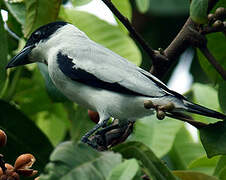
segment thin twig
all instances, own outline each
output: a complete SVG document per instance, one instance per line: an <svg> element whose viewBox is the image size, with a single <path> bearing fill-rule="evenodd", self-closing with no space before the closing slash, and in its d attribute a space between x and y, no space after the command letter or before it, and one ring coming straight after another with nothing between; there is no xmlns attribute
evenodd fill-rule
<svg viewBox="0 0 226 180"><path fill-rule="evenodd" d="M119 12L119 11L110 0L102 0L106 5L112 12L120 21L127 29L132 37L138 42L150 57L154 62L155 60L155 52L147 43L138 33L130 23L128 19Z"/></svg>
<svg viewBox="0 0 226 180"><path fill-rule="evenodd" d="M198 129L200 129L206 127L208 124L202 122L196 121L193 119L192 118L192 117L187 115L181 114L180 113L176 114L177 113L171 114L167 113L166 115L169 117L173 118L186 122L195 127Z"/></svg>
<svg viewBox="0 0 226 180"><path fill-rule="evenodd" d="M222 66L221 67L220 63L218 63L207 47L202 47L200 48L199 48L203 54L212 65L222 77L225 81L226 79L226 72Z"/></svg>

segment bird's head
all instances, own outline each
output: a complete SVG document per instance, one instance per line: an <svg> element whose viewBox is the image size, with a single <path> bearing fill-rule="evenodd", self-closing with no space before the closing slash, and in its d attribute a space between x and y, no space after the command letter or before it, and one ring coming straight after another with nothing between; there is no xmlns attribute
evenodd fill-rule
<svg viewBox="0 0 226 180"><path fill-rule="evenodd" d="M31 34L24 48L14 57L13 57L7 65L6 68L9 68L18 66L32 63L37 62L45 62L45 58L41 57L40 49L44 50L44 49L40 47L60 28L63 26L64 26L68 24L65 22L60 21L58 22L53 22L43 26L39 28Z"/></svg>

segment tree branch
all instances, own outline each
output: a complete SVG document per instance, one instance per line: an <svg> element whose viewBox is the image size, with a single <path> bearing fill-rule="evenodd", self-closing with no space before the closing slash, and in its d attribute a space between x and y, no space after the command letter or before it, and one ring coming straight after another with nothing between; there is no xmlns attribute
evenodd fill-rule
<svg viewBox="0 0 226 180"><path fill-rule="evenodd" d="M202 47L200 48L199 48L203 54L212 65L222 77L225 81L226 79L226 71L224 69L216 60L207 47Z"/></svg>
<svg viewBox="0 0 226 180"><path fill-rule="evenodd" d="M169 62L165 64L164 70L162 70L163 68L160 66L159 68L158 66L154 67L156 73L154 75L158 77L158 78L162 78L165 74L166 73L165 69L169 69L177 60L182 52L188 48L189 46L193 45L192 43L192 39L191 39L195 34L197 38L198 37L197 34L194 33L193 35L189 32L189 28L192 28L198 32L198 25L192 21L193 20L189 17L180 31L174 39L170 44L164 51L164 55L166 56L169 61ZM218 1L219 0L209 0L208 5L208 13L209 13L211 9L215 6Z"/></svg>
<svg viewBox="0 0 226 180"><path fill-rule="evenodd" d="M193 41L197 41L196 38L202 39L204 34L206 34L210 32L205 32L197 34L197 33L191 32L191 28L197 31L198 32L198 25L193 22L190 17L189 17L184 25L180 31L174 39L166 49L162 52L156 51L151 48L136 31L130 23L128 19L122 15L110 0L102 0L106 5L127 29L130 33L130 34L142 47L150 57L151 58L153 63L152 62L151 73L153 74L157 77L161 79L175 62L176 62L178 58L189 46L194 45ZM210 11L215 5L218 1L219 0L209 0L208 10L208 14Z"/></svg>

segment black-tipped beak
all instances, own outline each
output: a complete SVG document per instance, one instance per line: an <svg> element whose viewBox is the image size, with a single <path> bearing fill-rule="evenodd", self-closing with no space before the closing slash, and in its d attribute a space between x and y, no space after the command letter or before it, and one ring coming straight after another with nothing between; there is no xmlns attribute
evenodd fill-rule
<svg viewBox="0 0 226 180"><path fill-rule="evenodd" d="M18 66L32 63L34 62L30 61L29 62L28 55L35 46L36 45L29 45L31 46L27 46L23 48L21 52L11 59L11 61L7 64L6 69L9 68Z"/></svg>

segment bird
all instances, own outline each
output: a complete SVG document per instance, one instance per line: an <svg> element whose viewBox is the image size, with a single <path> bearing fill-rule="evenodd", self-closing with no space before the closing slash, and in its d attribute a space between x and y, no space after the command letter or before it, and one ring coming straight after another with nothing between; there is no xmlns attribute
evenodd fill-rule
<svg viewBox="0 0 226 180"><path fill-rule="evenodd" d="M167 115L180 119L179 116L186 112L194 113L218 119L225 119L226 115L191 102L184 96L170 89L162 82L150 73L135 65L119 55L99 44L93 41L83 32L73 25L69 23L61 21L57 21L42 26L33 32L28 39L24 48L14 57L10 60L5 69L37 62L43 63L47 65L49 75L56 88L60 91L70 100L78 104L94 111L98 112L100 120L93 128L82 137L81 141L90 145L93 145L89 139L97 130L106 126L109 118L118 119L122 124L130 121L133 122L143 117L153 115L156 111L159 119ZM148 108L144 105L148 103Z"/></svg>

